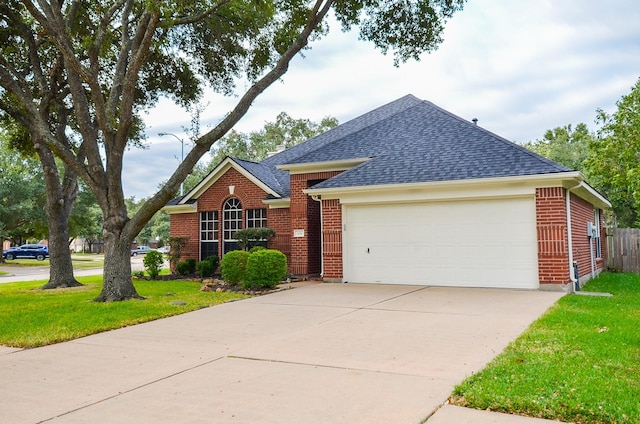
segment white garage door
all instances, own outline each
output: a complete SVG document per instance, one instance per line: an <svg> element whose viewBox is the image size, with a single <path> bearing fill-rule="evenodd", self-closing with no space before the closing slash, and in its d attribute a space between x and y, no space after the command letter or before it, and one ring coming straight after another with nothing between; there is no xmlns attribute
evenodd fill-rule
<svg viewBox="0 0 640 424"><path fill-rule="evenodd" d="M375 283L478 287L538 288L537 251L537 241L535 221L535 202L532 197L511 199L380 205L344 205L343 267L344 281L359 283Z"/></svg>

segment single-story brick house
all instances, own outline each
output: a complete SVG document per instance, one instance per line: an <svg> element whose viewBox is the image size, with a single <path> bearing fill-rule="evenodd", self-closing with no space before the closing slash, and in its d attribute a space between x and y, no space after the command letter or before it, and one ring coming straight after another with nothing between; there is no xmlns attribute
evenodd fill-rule
<svg viewBox="0 0 640 424"><path fill-rule="evenodd" d="M268 226L277 232L270 246L285 252L292 275L320 275L326 281L480 287L572 290L577 276L581 282L600 272L604 268L605 242L602 211L612 205L584 181L584 175L534 153L428 102L409 95L376 109L294 147L275 154L258 163L228 157L191 191L171 201L164 209L170 213L171 236L189 238L183 256L198 259L215 254L222 257L227 251L238 248L233 235L239 228Z"/></svg>

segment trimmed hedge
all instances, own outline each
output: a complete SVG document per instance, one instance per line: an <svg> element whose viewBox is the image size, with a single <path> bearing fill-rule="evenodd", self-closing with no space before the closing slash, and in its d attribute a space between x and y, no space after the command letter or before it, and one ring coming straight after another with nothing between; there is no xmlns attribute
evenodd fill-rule
<svg viewBox="0 0 640 424"><path fill-rule="evenodd" d="M196 268L199 276L203 278L212 276L218 268L219 260L218 256L209 256L197 264Z"/></svg>
<svg viewBox="0 0 640 424"><path fill-rule="evenodd" d="M259 227L255 228L246 228L235 232L234 237L237 241L240 247L244 250L249 250L256 246L261 246L266 247L271 239L275 236L275 232L273 229L264 227Z"/></svg>
<svg viewBox="0 0 640 424"><path fill-rule="evenodd" d="M278 283L280 283L287 273L287 260L285 255L281 252L277 250L266 249L262 249L250 254L247 260L243 286L246 289L268 289L275 288Z"/></svg>
<svg viewBox="0 0 640 424"><path fill-rule="evenodd" d="M188 259L186 260L178 263L176 267L176 270L179 275L190 275L195 274L197 261L194 259Z"/></svg>
<svg viewBox="0 0 640 424"><path fill-rule="evenodd" d="M237 250L226 253L224 256L221 263L221 275L223 280L231 284L237 284L244 281L247 262L251 254L248 252L241 250Z"/></svg>

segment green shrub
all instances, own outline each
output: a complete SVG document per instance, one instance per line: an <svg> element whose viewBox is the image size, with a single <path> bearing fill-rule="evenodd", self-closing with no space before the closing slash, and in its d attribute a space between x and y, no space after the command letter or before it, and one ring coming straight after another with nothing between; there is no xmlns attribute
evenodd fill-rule
<svg viewBox="0 0 640 424"><path fill-rule="evenodd" d="M256 228L248 228L237 231L234 236L242 250L249 250L256 246L261 246L266 247L271 239L275 236L275 232L273 229L264 227L260 227Z"/></svg>
<svg viewBox="0 0 640 424"><path fill-rule="evenodd" d="M263 249L265 250L259 250L249 256L246 266L246 272L243 287L250 289L267 289L274 288L287 275L287 260L285 255L281 252L277 250Z"/></svg>
<svg viewBox="0 0 640 424"><path fill-rule="evenodd" d="M178 263L176 267L176 270L179 275L190 275L195 273L196 269L196 260L194 259L188 259L186 260Z"/></svg>
<svg viewBox="0 0 640 424"><path fill-rule="evenodd" d="M146 270L152 280L156 280L162 268L164 260L162 253L155 250L150 250L145 256L143 263Z"/></svg>
<svg viewBox="0 0 640 424"><path fill-rule="evenodd" d="M211 256L206 258L202 261L198 263L197 268L198 275L202 278L208 277L212 276L218 267L219 259L217 256Z"/></svg>
<svg viewBox="0 0 640 424"><path fill-rule="evenodd" d="M212 265L210 261L205 260L200 262L197 265L197 271L200 278L205 278L211 276L213 273Z"/></svg>
<svg viewBox="0 0 640 424"><path fill-rule="evenodd" d="M185 247L188 241L188 238L182 237L170 237L169 242L170 250L168 255L169 257L170 269L177 272L177 266L180 260L182 253L182 248Z"/></svg>
<svg viewBox="0 0 640 424"><path fill-rule="evenodd" d="M238 250L226 253L221 262L221 272L223 280L232 284L238 284L244 280L245 272L247 261L250 255L248 252Z"/></svg>
<svg viewBox="0 0 640 424"><path fill-rule="evenodd" d="M266 250L266 247L262 246L253 246L249 251L249 253L254 253L261 250Z"/></svg>

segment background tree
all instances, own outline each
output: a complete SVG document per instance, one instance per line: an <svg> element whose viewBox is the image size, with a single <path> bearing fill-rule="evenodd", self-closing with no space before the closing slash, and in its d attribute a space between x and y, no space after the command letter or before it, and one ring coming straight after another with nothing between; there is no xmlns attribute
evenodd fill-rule
<svg viewBox="0 0 640 424"><path fill-rule="evenodd" d="M130 244L152 216L174 196L180 185L201 157L241 119L258 96L287 72L291 60L313 40L321 37L328 29L325 19L330 11L346 31L358 24L361 38L371 42L384 52L392 51L396 63L419 58L422 52L434 50L441 41L445 21L463 6L464 0L408 0L399 2L344 0L291 1L237 0L170 2L123 0L115 3L97 0L62 2L7 0L0 3L0 96L7 100L0 107L27 127L36 148L43 146L53 152L91 188L102 211L105 258L102 293L95 300L113 301L140 297L131 281ZM164 94L183 105L194 104L206 83L218 93L233 94L238 78L247 79L249 88L238 96L237 104L216 127L200 137L166 184L131 217L127 211L122 186L123 154L140 132L139 114ZM68 119L51 120L52 103L69 112ZM69 133L79 134L70 141L61 136ZM55 131L50 127L53 120L58 126ZM60 130L60 126L68 127L69 132Z"/></svg>
<svg viewBox="0 0 640 424"><path fill-rule="evenodd" d="M594 140L595 135L590 132L586 124L580 123L573 129L571 124L546 131L542 139L531 142L524 143L523 146L545 157L572 169L584 172L586 171L585 162L588 156L589 144Z"/></svg>
<svg viewBox="0 0 640 424"><path fill-rule="evenodd" d="M37 184L43 185L46 196L45 204L43 209L45 213L50 259L49 281L43 286L44 290L63 287L74 287L82 285L74 278L73 266L69 249L69 219L78 191L78 183L76 174L70 167L57 160L49 149L42 145L33 142L27 129L22 121L22 117L11 103L6 103L5 99L0 99L0 105L7 105L1 108L6 112L0 114L0 122L5 129L10 148L19 151L21 155L37 157L43 172L38 175ZM68 144L67 134L65 132L65 125L59 125L58 120L66 121L69 111L51 113L49 108L43 107L43 114L48 116L47 120L59 140L63 143Z"/></svg>
<svg viewBox="0 0 640 424"><path fill-rule="evenodd" d="M92 245L97 240L101 240L102 236L102 214L93 194L84 184L80 184L80 189L69 220L69 234L71 239L75 238L83 240L83 251L87 248L89 252L93 252Z"/></svg>
<svg viewBox="0 0 640 424"><path fill-rule="evenodd" d="M610 115L599 109L597 119L601 126L597 138L590 143L589 157L586 163L590 175L595 177L596 187L600 189L611 202L617 219L617 225L621 227L640 227L640 218L638 212L640 208L640 78L632 88L630 93L622 96L616 104L618 110Z"/></svg>
<svg viewBox="0 0 640 424"><path fill-rule="evenodd" d="M35 159L23 156L18 152L7 147L6 132L2 131L0 137L0 246L4 240L9 240L14 244L21 244L28 239L39 240L47 236L46 220L44 211L45 197L44 185L42 183L42 171L38 163Z"/></svg>
<svg viewBox="0 0 640 424"><path fill-rule="evenodd" d="M274 122L267 122L263 129L247 133L241 133L233 130L218 142L209 169L215 167L227 156L235 157L258 162L266 158L269 153L274 152L279 148L288 148L307 140L337 126L338 120L332 117L325 117L318 124L307 119L294 119L285 112L280 112Z"/></svg>

